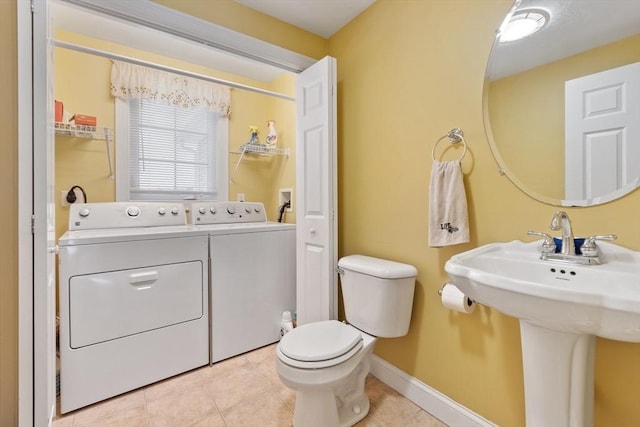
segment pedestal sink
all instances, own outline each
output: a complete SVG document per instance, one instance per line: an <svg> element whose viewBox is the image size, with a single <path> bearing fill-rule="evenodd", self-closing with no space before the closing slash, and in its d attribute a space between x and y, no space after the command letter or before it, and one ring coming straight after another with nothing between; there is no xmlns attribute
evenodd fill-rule
<svg viewBox="0 0 640 427"><path fill-rule="evenodd" d="M552 426L591 427L593 422L594 357L596 336L627 342L640 343L640 253L609 243L599 243L601 265L578 265L540 260L540 242L514 242L490 244L453 256L444 266L454 285L477 302L491 307L520 320L523 360L527 427L548 427Z"/></svg>

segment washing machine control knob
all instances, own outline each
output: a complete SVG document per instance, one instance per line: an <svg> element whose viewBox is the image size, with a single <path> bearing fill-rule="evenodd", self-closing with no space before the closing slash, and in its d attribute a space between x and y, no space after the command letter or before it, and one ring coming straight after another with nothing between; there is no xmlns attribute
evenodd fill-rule
<svg viewBox="0 0 640 427"><path fill-rule="evenodd" d="M233 205L227 207L227 212L230 214L234 214L236 211L235 206L231 206Z"/></svg>
<svg viewBox="0 0 640 427"><path fill-rule="evenodd" d="M135 217L139 216L141 212L139 208L135 206L131 206L127 208L126 213L129 217Z"/></svg>
<svg viewBox="0 0 640 427"><path fill-rule="evenodd" d="M246 206L245 211L248 215L249 214L251 213L251 208L247 207Z"/></svg>
<svg viewBox="0 0 640 427"><path fill-rule="evenodd" d="M260 207L256 206L254 209L255 213L260 213L261 211Z"/></svg>
<svg viewBox="0 0 640 427"><path fill-rule="evenodd" d="M158 210L158 214L162 216L164 216L166 213L166 209L164 208L159 208Z"/></svg>
<svg viewBox="0 0 640 427"><path fill-rule="evenodd" d="M83 208L79 211L79 215L84 218L89 216L90 212L91 211L87 208Z"/></svg>
<svg viewBox="0 0 640 427"><path fill-rule="evenodd" d="M173 207L171 210L172 215L178 215L179 211L177 207Z"/></svg>
<svg viewBox="0 0 640 427"><path fill-rule="evenodd" d="M200 207L198 210L200 214L205 214L206 212L206 208L204 207Z"/></svg>
<svg viewBox="0 0 640 427"><path fill-rule="evenodd" d="M217 211L215 207L212 206L210 209L210 211L212 214L216 214Z"/></svg>

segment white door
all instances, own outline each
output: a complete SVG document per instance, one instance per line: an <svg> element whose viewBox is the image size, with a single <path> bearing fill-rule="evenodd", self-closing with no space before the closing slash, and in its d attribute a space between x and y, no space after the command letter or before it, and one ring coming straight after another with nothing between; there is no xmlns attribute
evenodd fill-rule
<svg viewBox="0 0 640 427"><path fill-rule="evenodd" d="M33 40L32 55L34 73L32 77L33 103L32 109L33 191L32 207L33 223L33 328L32 342L33 354L46 356L33 358L33 426L48 426L55 414L56 357L55 352L55 275L55 224L54 219L55 207L53 190L54 186L53 105L53 60L52 31L53 27L50 23L49 0L37 0L32 3L32 36ZM30 425L25 419L24 425Z"/></svg>
<svg viewBox="0 0 640 427"><path fill-rule="evenodd" d="M315 321L333 319L337 318L337 229L336 224L337 202L336 87L336 59L331 57L325 57L298 75L296 83L296 121L297 129L296 162L297 207L296 212L297 234L296 252L297 264L297 313L298 325Z"/></svg>
<svg viewBox="0 0 640 427"><path fill-rule="evenodd" d="M565 163L565 197L568 201L575 200L594 199L636 184L640 176L640 63L635 63L565 82L565 136L566 140Z"/></svg>

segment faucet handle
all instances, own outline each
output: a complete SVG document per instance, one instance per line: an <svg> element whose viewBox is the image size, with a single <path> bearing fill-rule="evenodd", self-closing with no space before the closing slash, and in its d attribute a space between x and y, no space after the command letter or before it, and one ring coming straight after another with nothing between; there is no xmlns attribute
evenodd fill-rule
<svg viewBox="0 0 640 427"><path fill-rule="evenodd" d="M583 244L580 249L583 256L594 257L598 255L598 249L596 243L597 240L606 241L612 241L617 239L617 236L613 234L609 234L607 235L597 235L591 236L586 238Z"/></svg>
<svg viewBox="0 0 640 427"><path fill-rule="evenodd" d="M556 245L554 239L549 235L547 233L529 230L527 233L529 235L533 235L543 237L543 242L541 248L542 253L554 253L556 250Z"/></svg>

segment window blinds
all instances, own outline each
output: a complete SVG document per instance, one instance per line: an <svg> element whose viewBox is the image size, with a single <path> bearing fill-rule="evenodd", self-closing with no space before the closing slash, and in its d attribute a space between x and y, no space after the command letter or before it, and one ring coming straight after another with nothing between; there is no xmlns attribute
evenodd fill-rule
<svg viewBox="0 0 640 427"><path fill-rule="evenodd" d="M215 198L217 193L215 143L217 115L207 108L201 107L184 108L179 106L160 103L144 99L129 99L130 159L130 190L132 199L168 199Z"/></svg>

